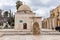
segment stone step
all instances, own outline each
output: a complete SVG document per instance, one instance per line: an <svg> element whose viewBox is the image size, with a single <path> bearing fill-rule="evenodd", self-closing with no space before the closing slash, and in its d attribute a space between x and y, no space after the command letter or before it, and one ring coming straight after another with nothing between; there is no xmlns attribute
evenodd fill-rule
<svg viewBox="0 0 60 40"><path fill-rule="evenodd" d="M56 30L48 29L41 29L41 31L53 32L57 31Z"/></svg>
<svg viewBox="0 0 60 40"><path fill-rule="evenodd" d="M28 32L16 31L0 31L0 36L5 35L32 35L32 32Z"/></svg>
<svg viewBox="0 0 60 40"><path fill-rule="evenodd" d="M60 35L60 32L56 31L41 31L41 34L53 35Z"/></svg>
<svg viewBox="0 0 60 40"><path fill-rule="evenodd" d="M60 35L60 32L56 31L57 30L47 29L42 29L41 32L41 34L46 35Z"/></svg>

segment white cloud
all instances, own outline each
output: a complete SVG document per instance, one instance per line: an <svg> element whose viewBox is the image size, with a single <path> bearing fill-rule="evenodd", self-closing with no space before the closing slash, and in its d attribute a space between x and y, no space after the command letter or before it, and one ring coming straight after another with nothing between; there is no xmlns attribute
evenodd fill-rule
<svg viewBox="0 0 60 40"><path fill-rule="evenodd" d="M39 1L43 4L46 4L50 2L52 0L41 0Z"/></svg>
<svg viewBox="0 0 60 40"><path fill-rule="evenodd" d="M59 5L60 4L60 0L58 0Z"/></svg>
<svg viewBox="0 0 60 40"><path fill-rule="evenodd" d="M39 16L48 17L49 15L50 10L51 10L56 7L56 6L60 4L60 0L19 0L21 1L25 4L29 5L30 7L30 9L31 7L33 11L36 12L37 15ZM12 11L13 11L17 10L15 8L15 4L16 0L0 0L0 9L4 7L4 8L8 8L7 9L11 7Z"/></svg>
<svg viewBox="0 0 60 40"><path fill-rule="evenodd" d="M1 2L0 4L0 8L2 6Z"/></svg>
<svg viewBox="0 0 60 40"><path fill-rule="evenodd" d="M46 8L40 7L41 8L35 11L33 12L35 12L37 16L41 16L44 17L44 18L49 16L48 10L50 9Z"/></svg>
<svg viewBox="0 0 60 40"><path fill-rule="evenodd" d="M15 1L14 3L13 0L8 1L8 0L3 1L5 0L0 0L0 4L3 6L4 5L15 5Z"/></svg>
<svg viewBox="0 0 60 40"><path fill-rule="evenodd" d="M41 7L35 11L33 12L35 12L37 16L43 16L41 17L45 18L50 16L50 11L58 6L51 6L49 7Z"/></svg>
<svg viewBox="0 0 60 40"><path fill-rule="evenodd" d="M8 10L11 9L13 11L17 10L15 8L15 4L16 0L0 0L0 9L4 10Z"/></svg>
<svg viewBox="0 0 60 40"><path fill-rule="evenodd" d="M40 15L44 15L46 11L47 10L45 10L42 8L35 11L38 15L40 12Z"/></svg>

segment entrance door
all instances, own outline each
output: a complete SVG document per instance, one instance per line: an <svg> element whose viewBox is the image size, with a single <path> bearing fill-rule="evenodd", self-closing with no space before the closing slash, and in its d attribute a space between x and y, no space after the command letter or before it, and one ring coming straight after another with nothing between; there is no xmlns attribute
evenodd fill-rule
<svg viewBox="0 0 60 40"><path fill-rule="evenodd" d="M40 34L39 24L36 22L33 24L33 34L36 35Z"/></svg>

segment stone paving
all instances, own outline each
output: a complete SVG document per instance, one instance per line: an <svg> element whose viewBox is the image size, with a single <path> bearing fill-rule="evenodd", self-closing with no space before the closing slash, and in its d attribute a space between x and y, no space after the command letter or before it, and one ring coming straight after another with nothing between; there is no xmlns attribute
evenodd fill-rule
<svg viewBox="0 0 60 40"><path fill-rule="evenodd" d="M0 36L0 40L60 40L60 35L34 35L36 36L32 35L5 35L1 37Z"/></svg>

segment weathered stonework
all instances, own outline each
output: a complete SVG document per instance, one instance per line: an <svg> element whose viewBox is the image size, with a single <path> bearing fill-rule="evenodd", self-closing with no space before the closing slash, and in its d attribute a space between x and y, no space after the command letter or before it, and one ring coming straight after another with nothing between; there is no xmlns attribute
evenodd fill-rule
<svg viewBox="0 0 60 40"><path fill-rule="evenodd" d="M40 34L40 29L42 25L42 22L41 17L36 17L35 15L27 5L23 5L20 7L19 8L15 15L15 30L22 31L22 32L26 32L27 35L27 32L26 31L30 32L30 35L32 31L32 34ZM26 23L27 25L27 29L24 29L23 27L24 25L22 24ZM24 22L19 22L21 20ZM35 25L33 24L36 23ZM37 24L38 24L38 25L37 26Z"/></svg>

